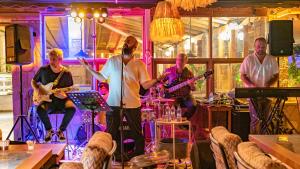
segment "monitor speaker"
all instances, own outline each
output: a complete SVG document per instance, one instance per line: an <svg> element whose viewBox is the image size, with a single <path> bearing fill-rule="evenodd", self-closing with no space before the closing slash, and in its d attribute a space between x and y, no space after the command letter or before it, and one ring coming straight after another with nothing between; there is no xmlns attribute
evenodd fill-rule
<svg viewBox="0 0 300 169"><path fill-rule="evenodd" d="M274 21L270 21L269 34L269 44L270 54L274 56L289 56L293 54L293 45L294 41L293 34L293 22L289 20L272 20Z"/></svg>
<svg viewBox="0 0 300 169"><path fill-rule="evenodd" d="M5 27L5 36L6 56L6 63L9 64L17 64L21 65L25 64L29 64L32 62L33 48L33 34L32 29L28 26L14 24Z"/></svg>
<svg viewBox="0 0 300 169"><path fill-rule="evenodd" d="M240 136L243 141L248 141L248 136L250 132L250 119L249 110L245 109L247 110L234 110L232 113L232 123L231 132Z"/></svg>

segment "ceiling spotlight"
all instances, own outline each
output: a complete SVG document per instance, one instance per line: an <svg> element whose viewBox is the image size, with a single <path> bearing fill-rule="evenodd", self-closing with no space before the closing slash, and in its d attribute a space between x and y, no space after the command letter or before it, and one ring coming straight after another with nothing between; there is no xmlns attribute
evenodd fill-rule
<svg viewBox="0 0 300 169"><path fill-rule="evenodd" d="M80 18L84 18L85 16L85 14L83 10L80 10L78 15Z"/></svg>
<svg viewBox="0 0 300 169"><path fill-rule="evenodd" d="M101 16L105 18L108 16L108 12L107 8L101 8Z"/></svg>
<svg viewBox="0 0 300 169"><path fill-rule="evenodd" d="M77 11L74 9L73 8L70 12L71 17L75 18L76 16L77 18Z"/></svg>
<svg viewBox="0 0 300 169"><path fill-rule="evenodd" d="M105 18L101 17L99 17L98 20L98 22L102 24L103 23L105 22Z"/></svg>
<svg viewBox="0 0 300 169"><path fill-rule="evenodd" d="M74 20L75 23L81 23L82 19L83 18L77 17L75 17Z"/></svg>
<svg viewBox="0 0 300 169"><path fill-rule="evenodd" d="M94 18L99 18L100 17L100 13L99 10L94 10L93 13Z"/></svg>

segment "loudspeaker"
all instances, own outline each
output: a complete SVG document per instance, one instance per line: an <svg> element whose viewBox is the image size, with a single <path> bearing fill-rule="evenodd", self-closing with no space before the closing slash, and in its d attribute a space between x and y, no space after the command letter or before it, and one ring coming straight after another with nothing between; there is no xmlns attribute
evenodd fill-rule
<svg viewBox="0 0 300 169"><path fill-rule="evenodd" d="M9 64L17 64L21 65L25 64L29 64L32 62L33 48L33 34L32 29L28 26L14 24L5 27L5 34L6 54L6 63Z"/></svg>
<svg viewBox="0 0 300 169"><path fill-rule="evenodd" d="M270 22L269 29L269 44L270 54L274 56L289 56L293 54L293 45L294 41L293 34L293 22L289 20L274 20Z"/></svg>
<svg viewBox="0 0 300 169"><path fill-rule="evenodd" d="M243 141L248 141L248 136L250 132L250 114L248 109L244 110L234 110L232 113L232 125L231 132L240 136Z"/></svg>

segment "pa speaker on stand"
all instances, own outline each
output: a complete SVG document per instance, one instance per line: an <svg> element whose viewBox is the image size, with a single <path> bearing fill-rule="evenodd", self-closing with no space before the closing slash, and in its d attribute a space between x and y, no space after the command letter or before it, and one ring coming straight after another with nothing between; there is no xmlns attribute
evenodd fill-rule
<svg viewBox="0 0 300 169"><path fill-rule="evenodd" d="M32 62L33 48L34 47L33 42L33 34L32 30L29 26L14 24L5 27L5 31L6 59L6 63L8 64L12 64L19 65L20 69L20 114L17 119L9 133L6 139L9 139L18 122L20 121L21 133L21 137L22 141L25 141L24 136L24 127L23 123L25 122L30 130L33 134L37 142L39 142L26 117L28 117L27 116L23 114L23 90L22 81L23 83L22 76L22 65L29 64Z"/></svg>
<svg viewBox="0 0 300 169"><path fill-rule="evenodd" d="M294 41L293 34L293 21L289 20L272 20L274 21L270 21L269 28L269 35L268 39L269 45L270 54L274 56L289 56L293 54L293 45Z"/></svg>

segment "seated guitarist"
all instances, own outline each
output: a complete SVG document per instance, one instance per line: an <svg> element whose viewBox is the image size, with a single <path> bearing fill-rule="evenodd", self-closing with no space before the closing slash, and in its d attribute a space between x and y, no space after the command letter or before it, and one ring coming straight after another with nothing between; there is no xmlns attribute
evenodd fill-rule
<svg viewBox="0 0 300 169"><path fill-rule="evenodd" d="M188 85L181 88L180 88L174 92L168 94L167 92L164 97L171 98L175 98L176 100L176 104L186 108L189 110L186 112L184 112L183 117L187 117L187 120L191 118L195 112L196 108L196 102L190 92L195 90L195 81L193 80L188 80L194 77L193 73L186 67L184 66L187 64L188 58L186 54L182 53L181 53L177 55L176 60L176 65L165 70L168 74L164 80L166 87L167 88L171 87L183 82L188 81Z"/></svg>
<svg viewBox="0 0 300 169"><path fill-rule="evenodd" d="M69 87L73 85L73 81L71 73L63 66L61 64L63 57L63 51L57 48L53 48L49 53L49 65L41 67L35 75L31 83L33 88L41 95L46 95L47 91L40 85L45 85L52 82L54 83L52 89L56 89ZM50 142L54 133L48 115L49 112L58 111L62 111L65 113L61 124L57 133L58 135L59 141L64 141L65 137L63 133L66 129L74 114L76 110L75 106L71 100L67 96L65 92L57 90L55 93L50 95L51 102L42 101L37 107L37 112L47 131L45 138L45 142Z"/></svg>

